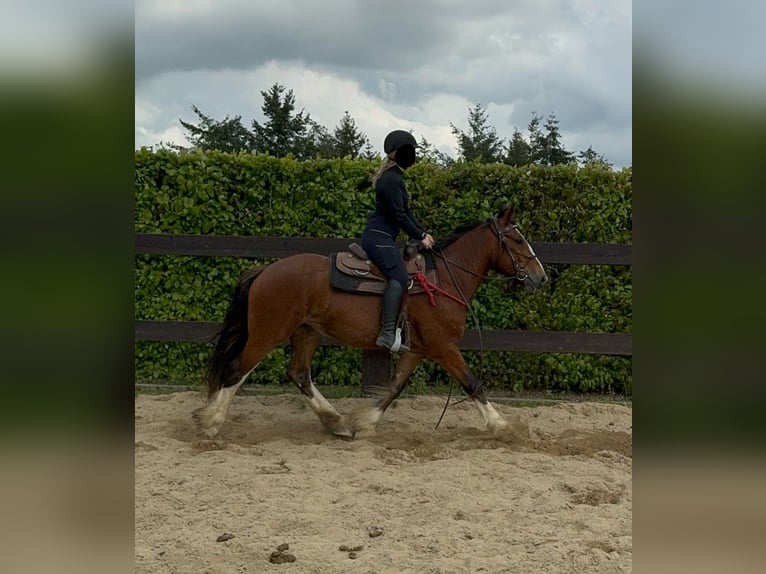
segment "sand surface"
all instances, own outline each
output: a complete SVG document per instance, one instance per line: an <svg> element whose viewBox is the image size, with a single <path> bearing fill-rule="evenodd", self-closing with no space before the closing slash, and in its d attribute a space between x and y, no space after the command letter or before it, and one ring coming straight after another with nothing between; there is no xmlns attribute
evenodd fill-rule
<svg viewBox="0 0 766 574"><path fill-rule="evenodd" d="M499 441L481 429L481 416L469 401L449 408L438 430L433 430L444 406L444 397L400 398L385 414L374 433L348 441L328 435L300 395L236 396L217 441L202 440L192 422L191 411L205 403L196 391L163 395L138 395L135 408L135 564L137 573L468 573L609 573L632 571L632 410L614 404L576 403L529 408L500 404L494 405L512 424L513 432ZM365 399L349 398L331 401L340 413L347 413ZM272 563L269 558L284 543L290 546L273 560L293 562Z"/></svg>

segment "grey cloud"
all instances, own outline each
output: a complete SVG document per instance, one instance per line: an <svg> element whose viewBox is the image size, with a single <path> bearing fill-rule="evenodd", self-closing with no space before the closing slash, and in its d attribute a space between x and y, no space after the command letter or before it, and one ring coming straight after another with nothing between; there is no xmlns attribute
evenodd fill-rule
<svg viewBox="0 0 766 574"><path fill-rule="evenodd" d="M291 2L279 2L279 10L266 10L261 2L228 3L232 8L212 17L158 18L139 12L136 23L136 68L139 81L167 71L186 71L223 68L250 69L271 60L300 60L310 64L356 68L399 69L417 67L434 58L449 44L451 29L460 23L427 15L428 3L408 3L407 18L395 3L372 2L336 3L329 10L326 2L301 3L300 9L291 9Z"/></svg>
<svg viewBox="0 0 766 574"><path fill-rule="evenodd" d="M512 10L501 0L476 3L438 0L334 1L308 2L296 0L221 0L214 13L186 12L177 14L160 11L163 1L145 0L137 4L136 23L136 67L139 80L164 72L222 68L251 69L270 60L301 60L310 65L329 65L355 69L374 68L383 71L408 71L430 64L440 65L456 54L466 61L491 54L496 47L492 38L515 33L519 42L532 43L538 29L540 38L550 31L567 25L563 2L546 0L516 2Z"/></svg>
<svg viewBox="0 0 766 574"><path fill-rule="evenodd" d="M608 125L621 133L630 129L631 21L627 2L602 4L561 0L492 0L470 3L459 0L355 0L326 0L310 2L297 0L217 0L207 12L197 9L205 3L168 3L161 0L138 0L136 15L136 73L138 94L151 92L150 100L158 101L164 89L176 100L181 96L168 82L180 76L169 71L190 72L197 70L255 70L270 62L302 62L308 69L355 81L362 91L399 114L414 114L435 94L451 94L470 102L515 107L510 117L500 119L499 131L511 133L514 124L524 131L534 109L545 116L554 111L562 129L577 133L594 133ZM216 110L215 86L197 92L211 93L210 101L192 100L204 110ZM225 114L252 117L247 109L226 109ZM257 90L269 86L248 87L260 106ZM171 12L168 6L179 6L180 13ZM222 85L217 91L233 89Z"/></svg>

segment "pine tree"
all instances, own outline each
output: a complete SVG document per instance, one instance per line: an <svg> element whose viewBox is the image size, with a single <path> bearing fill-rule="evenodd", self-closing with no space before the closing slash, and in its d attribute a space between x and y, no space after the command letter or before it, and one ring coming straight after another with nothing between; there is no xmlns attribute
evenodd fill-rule
<svg viewBox="0 0 766 574"><path fill-rule="evenodd" d="M533 163L541 164L544 160L546 151L546 144L545 137L542 132L540 125L542 118L538 115L536 111L532 111L532 118L527 126L528 135L528 143L530 154L529 160Z"/></svg>
<svg viewBox="0 0 766 574"><path fill-rule="evenodd" d="M550 113L544 125L545 133L541 127L542 117L536 112L532 112L532 118L528 126L530 158L532 162L540 165L554 165L571 163L574 159L574 155L566 150L561 141L561 135L558 126L559 122L554 113Z"/></svg>
<svg viewBox="0 0 766 574"><path fill-rule="evenodd" d="M488 120L486 108L479 103L469 110L468 122L469 129L467 134L451 123L452 133L456 136L461 157L466 161L475 161L483 163L493 163L501 161L503 149L503 140L498 137L495 128L487 125Z"/></svg>
<svg viewBox="0 0 766 574"><path fill-rule="evenodd" d="M253 135L241 124L241 116L237 115L233 118L225 117L223 121L217 121L201 112L196 106L192 105L192 109L200 121L199 125L178 120L188 133L185 137L194 148L204 151L216 150L233 153L241 151L250 151L253 147Z"/></svg>
<svg viewBox="0 0 766 574"><path fill-rule="evenodd" d="M423 160L431 162L442 167L447 167L454 164L454 159L439 150L429 142L421 135L421 139L418 143L418 156Z"/></svg>
<svg viewBox="0 0 766 574"><path fill-rule="evenodd" d="M554 165L571 163L574 159L574 155L564 148L558 126L559 122L554 113L550 113L544 126L547 133L544 138L544 165Z"/></svg>
<svg viewBox="0 0 766 574"><path fill-rule="evenodd" d="M285 91L285 86L276 83L267 91L261 91L264 101L261 109L266 119L265 123L261 124L254 119L252 123L254 135L254 151L279 157L283 157L290 154L300 158L311 157L311 150L305 139L309 130L312 126L310 116L302 110L295 115L295 97L292 90Z"/></svg>
<svg viewBox="0 0 766 574"><path fill-rule="evenodd" d="M355 158L359 157L361 150L365 144L369 143L366 135L357 129L356 124L347 110L333 132L334 154L338 157L347 157Z"/></svg>
<svg viewBox="0 0 766 574"><path fill-rule="evenodd" d="M336 156L335 143L333 138L325 127L319 124L310 118L306 125L306 131L305 135L297 140L294 145L291 153L298 159L331 158Z"/></svg>
<svg viewBox="0 0 766 574"><path fill-rule="evenodd" d="M507 147L507 154L505 159L505 163L514 166L522 166L531 163L531 151L530 146L523 137L516 127Z"/></svg>
<svg viewBox="0 0 766 574"><path fill-rule="evenodd" d="M584 166L593 164L602 166L611 169L613 166L602 154L598 153L589 145L588 149L580 152L577 157L579 163Z"/></svg>
<svg viewBox="0 0 766 574"><path fill-rule="evenodd" d="M372 145L368 140L364 147L362 153L361 151L360 157L365 159L372 160L380 160L380 153L376 152Z"/></svg>

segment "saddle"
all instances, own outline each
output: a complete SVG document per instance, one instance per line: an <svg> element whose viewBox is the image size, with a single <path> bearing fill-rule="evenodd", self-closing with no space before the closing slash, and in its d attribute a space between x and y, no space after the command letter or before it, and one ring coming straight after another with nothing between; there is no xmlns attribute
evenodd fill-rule
<svg viewBox="0 0 766 574"><path fill-rule="evenodd" d="M369 256L359 244L355 242L348 245L348 251L340 251L330 255L330 264L331 268L330 281L332 286L348 292L383 294L388 280L376 265L370 261ZM405 247L403 252L406 268L410 279L408 287L408 294L423 293L423 288L413 279L416 274L423 273L431 283L438 284L438 277L433 257L430 253L423 254L418 252L416 243L408 243Z"/></svg>

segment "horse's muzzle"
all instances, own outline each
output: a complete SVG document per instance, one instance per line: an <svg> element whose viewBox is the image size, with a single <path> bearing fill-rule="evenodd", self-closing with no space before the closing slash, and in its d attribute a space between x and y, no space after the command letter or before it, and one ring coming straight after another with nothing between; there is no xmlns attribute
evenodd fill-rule
<svg viewBox="0 0 766 574"><path fill-rule="evenodd" d="M539 290L548 282L548 278L546 274L542 275L542 277L537 278L527 273L526 270L522 270L514 279L521 283L526 291L531 292ZM522 272L524 277L522 280Z"/></svg>

